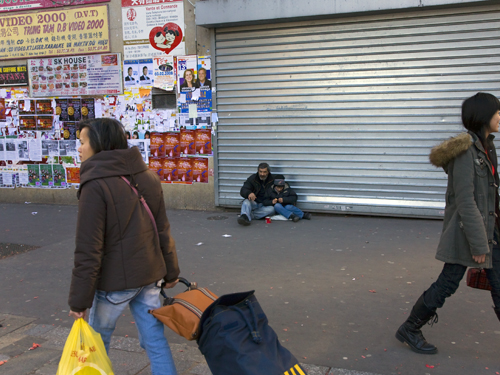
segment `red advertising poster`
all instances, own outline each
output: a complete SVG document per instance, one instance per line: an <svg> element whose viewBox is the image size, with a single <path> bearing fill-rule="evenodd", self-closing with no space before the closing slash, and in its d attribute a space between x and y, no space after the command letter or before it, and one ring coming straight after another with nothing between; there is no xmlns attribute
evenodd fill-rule
<svg viewBox="0 0 500 375"><path fill-rule="evenodd" d="M57 1L49 0L22 0L20 1L2 1L0 4L0 12L35 10L49 8L67 6L76 6L90 4L95 3L108 2L111 0L61 0Z"/></svg>
<svg viewBox="0 0 500 375"><path fill-rule="evenodd" d="M194 155L196 154L195 143L195 130L187 129L181 129L180 134L180 143L181 153L188 155Z"/></svg>
<svg viewBox="0 0 500 375"><path fill-rule="evenodd" d="M165 182L169 183L178 181L178 172L177 168L178 162L178 158L174 157L164 157L166 158L162 158L163 164L164 182Z"/></svg>
<svg viewBox="0 0 500 375"><path fill-rule="evenodd" d="M158 157L165 157L164 135L164 133L158 132L152 132L150 135L150 152L151 156Z"/></svg>
<svg viewBox="0 0 500 375"><path fill-rule="evenodd" d="M208 159L206 158L194 158L192 159L193 167L193 181L195 182L204 183L208 183L208 174L209 176L208 167Z"/></svg>
<svg viewBox="0 0 500 375"><path fill-rule="evenodd" d="M161 182L162 181L164 180L163 162L163 158L151 157L149 157L149 169L159 176Z"/></svg>
<svg viewBox="0 0 500 375"><path fill-rule="evenodd" d="M191 158L186 157L182 157L178 159L177 172L178 170L178 182L187 183L192 183L193 181L193 159Z"/></svg>
<svg viewBox="0 0 500 375"><path fill-rule="evenodd" d="M211 137L211 129L196 129L195 132L195 143L196 153L199 154L212 154Z"/></svg>
<svg viewBox="0 0 500 375"><path fill-rule="evenodd" d="M172 157L180 157L181 150L180 147L180 133L176 132L168 132L163 134L165 134L165 143L164 141L166 157L167 156Z"/></svg>
<svg viewBox="0 0 500 375"><path fill-rule="evenodd" d="M78 167L68 167L66 168L67 176L67 183L75 184L79 184L80 182L80 168Z"/></svg>

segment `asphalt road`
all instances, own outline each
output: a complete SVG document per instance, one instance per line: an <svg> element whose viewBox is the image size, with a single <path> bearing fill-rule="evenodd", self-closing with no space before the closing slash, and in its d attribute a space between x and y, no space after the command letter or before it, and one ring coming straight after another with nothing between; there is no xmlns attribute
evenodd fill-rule
<svg viewBox="0 0 500 375"><path fill-rule="evenodd" d="M493 311L490 293L467 288L464 281L455 295L439 311L439 322L432 327L426 326L423 331L428 340L439 347L438 355L421 355L414 353L394 338L395 331L405 319L416 299L437 277L443 264L433 258L443 222L430 220L371 217L314 215L311 221L265 223L259 220L248 227L238 226L234 212L168 211L168 215L177 246L182 276L210 289L218 295L240 291L254 290L280 340L302 362L323 366L382 374L439 375L500 374L500 360L498 356L500 325ZM0 204L0 243L41 247L0 259L0 313L36 317L39 324L54 324L70 327L73 321L68 318L67 296L71 274L77 206L18 204ZM122 336L138 337L129 312L119 322L116 333ZM183 339L168 331L167 338L173 343L184 343ZM179 285L174 291L180 293L184 289Z"/></svg>

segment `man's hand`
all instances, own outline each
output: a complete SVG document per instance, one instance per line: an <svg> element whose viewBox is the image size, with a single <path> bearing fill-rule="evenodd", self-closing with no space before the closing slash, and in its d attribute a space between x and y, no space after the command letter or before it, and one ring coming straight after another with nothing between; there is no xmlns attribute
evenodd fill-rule
<svg viewBox="0 0 500 375"><path fill-rule="evenodd" d="M280 198L278 199L279 203L283 203L283 198Z"/></svg>
<svg viewBox="0 0 500 375"><path fill-rule="evenodd" d="M255 201L256 199L256 195L254 193L250 193L248 197L249 200L251 201Z"/></svg>
<svg viewBox="0 0 500 375"><path fill-rule="evenodd" d="M475 262L480 263L484 263L486 258L486 255L484 254L482 255L473 255L473 258Z"/></svg>
<svg viewBox="0 0 500 375"><path fill-rule="evenodd" d="M70 309L69 316L70 316L74 318L76 320L80 318L81 318L85 319L86 313L86 311L82 312L75 312L71 310Z"/></svg>
<svg viewBox="0 0 500 375"><path fill-rule="evenodd" d="M164 284L163 288L168 289L175 287L176 285L179 281L178 279L173 282L169 283L165 283L165 286Z"/></svg>
<svg viewBox="0 0 500 375"><path fill-rule="evenodd" d="M278 199L276 198L274 199L273 199L272 203L273 205L277 203L278 201Z"/></svg>

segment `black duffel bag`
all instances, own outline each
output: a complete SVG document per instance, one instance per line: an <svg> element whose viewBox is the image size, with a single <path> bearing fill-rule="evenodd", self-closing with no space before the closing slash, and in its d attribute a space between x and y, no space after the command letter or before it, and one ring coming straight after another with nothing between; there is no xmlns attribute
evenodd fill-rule
<svg viewBox="0 0 500 375"><path fill-rule="evenodd" d="M253 291L225 295L219 298L205 310L201 318L200 326L201 330L198 341L199 348L204 356L213 375L306 375L306 371L302 368L295 357L285 348L281 345L275 332L268 324L267 318L255 296Z"/></svg>

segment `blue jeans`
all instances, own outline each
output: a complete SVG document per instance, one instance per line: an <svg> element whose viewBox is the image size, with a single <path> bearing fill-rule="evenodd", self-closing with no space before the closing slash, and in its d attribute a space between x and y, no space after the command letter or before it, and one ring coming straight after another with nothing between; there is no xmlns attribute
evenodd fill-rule
<svg viewBox="0 0 500 375"><path fill-rule="evenodd" d="M252 219L261 219L267 216L271 216L275 214L275 210L273 206L264 206L263 203L257 203L254 201L250 201L249 199L245 199L242 204L241 210L241 214L245 214L251 222Z"/></svg>
<svg viewBox="0 0 500 375"><path fill-rule="evenodd" d="M274 206L275 211L288 219L292 214L294 214L300 218L301 219L302 219L304 214L302 210L301 210L297 207L293 205L286 205L284 206L280 203L276 203Z"/></svg>
<svg viewBox="0 0 500 375"><path fill-rule="evenodd" d="M152 315L148 313L148 310L161 307L159 295L160 289L155 284L151 284L141 288L112 292L96 291L89 317L89 324L93 327L95 331L101 334L106 350L108 353L112 334L115 329L117 320L121 315L124 309L129 306L139 333L140 346L145 350L149 358L151 366L151 373L154 375L177 375L175 366L168 342L164 335L164 325Z"/></svg>
<svg viewBox="0 0 500 375"><path fill-rule="evenodd" d="M443 306L446 299L455 293L468 267L462 265L456 264L445 263L442 271L438 278L424 294L424 301L428 308L434 310ZM486 269L487 277L492 288L491 293L495 309L500 309L500 246L499 246L497 237L495 234L495 240L497 244L493 246L492 255L493 269Z"/></svg>

